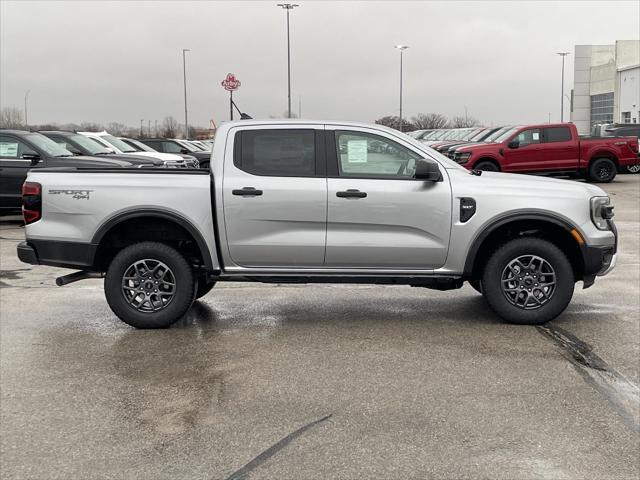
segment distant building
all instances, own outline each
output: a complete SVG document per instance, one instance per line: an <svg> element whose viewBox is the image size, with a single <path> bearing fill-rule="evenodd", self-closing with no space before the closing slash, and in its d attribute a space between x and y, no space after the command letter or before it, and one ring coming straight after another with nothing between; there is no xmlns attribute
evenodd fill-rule
<svg viewBox="0 0 640 480"><path fill-rule="evenodd" d="M581 134L588 134L594 125L616 123L640 123L640 40L619 40L613 45L576 45L574 63L574 85L571 98L571 120Z"/></svg>

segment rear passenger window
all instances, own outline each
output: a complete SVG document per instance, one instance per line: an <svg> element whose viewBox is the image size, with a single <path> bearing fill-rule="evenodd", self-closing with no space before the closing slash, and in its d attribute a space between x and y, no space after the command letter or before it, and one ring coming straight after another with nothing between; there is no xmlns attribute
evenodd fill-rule
<svg viewBox="0 0 640 480"><path fill-rule="evenodd" d="M569 128L565 127L554 127L545 129L546 139L546 143L557 142L563 142L571 140L571 133Z"/></svg>
<svg viewBox="0 0 640 480"><path fill-rule="evenodd" d="M244 130L236 135L236 145L234 155L234 164L243 171L256 175L271 176L315 176L315 130L301 130Z"/></svg>

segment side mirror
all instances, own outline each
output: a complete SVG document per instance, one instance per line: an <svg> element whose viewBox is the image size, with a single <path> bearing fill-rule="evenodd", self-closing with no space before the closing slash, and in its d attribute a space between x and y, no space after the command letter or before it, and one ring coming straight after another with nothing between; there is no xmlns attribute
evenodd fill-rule
<svg viewBox="0 0 640 480"><path fill-rule="evenodd" d="M82 152L78 149L74 147L68 145L67 144L66 149L69 150L72 154L77 156L82 155Z"/></svg>
<svg viewBox="0 0 640 480"><path fill-rule="evenodd" d="M414 176L415 179L434 182L439 182L443 180L438 164L435 161L426 159L416 160L416 168Z"/></svg>
<svg viewBox="0 0 640 480"><path fill-rule="evenodd" d="M187 148L182 148L180 151L181 154L189 154L189 150L185 149Z"/></svg>
<svg viewBox="0 0 640 480"><path fill-rule="evenodd" d="M40 162L41 158L39 154L36 152L31 150L27 150L22 153L21 159L30 160L32 165L35 165Z"/></svg>
<svg viewBox="0 0 640 480"><path fill-rule="evenodd" d="M508 148L512 149L516 149L519 148L520 145L518 140L513 140L508 143Z"/></svg>

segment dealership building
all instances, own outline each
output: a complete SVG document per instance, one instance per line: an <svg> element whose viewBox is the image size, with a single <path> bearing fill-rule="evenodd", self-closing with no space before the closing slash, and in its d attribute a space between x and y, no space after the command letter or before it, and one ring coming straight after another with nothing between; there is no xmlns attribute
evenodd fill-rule
<svg viewBox="0 0 640 480"><path fill-rule="evenodd" d="M612 45L576 45L574 61L574 87L571 93L571 120L581 134L588 134L595 125L611 123L640 123L640 40L620 40Z"/></svg>

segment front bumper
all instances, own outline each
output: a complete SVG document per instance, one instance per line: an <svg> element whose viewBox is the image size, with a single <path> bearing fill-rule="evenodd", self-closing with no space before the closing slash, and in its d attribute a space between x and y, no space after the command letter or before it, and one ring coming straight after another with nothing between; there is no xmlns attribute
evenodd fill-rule
<svg viewBox="0 0 640 480"><path fill-rule="evenodd" d="M604 276L611 272L615 267L617 260L618 233L614 222L609 220L609 227L614 235L614 243L607 245L583 245L582 251L584 262L583 283L585 288L590 287L595 281L596 276Z"/></svg>

